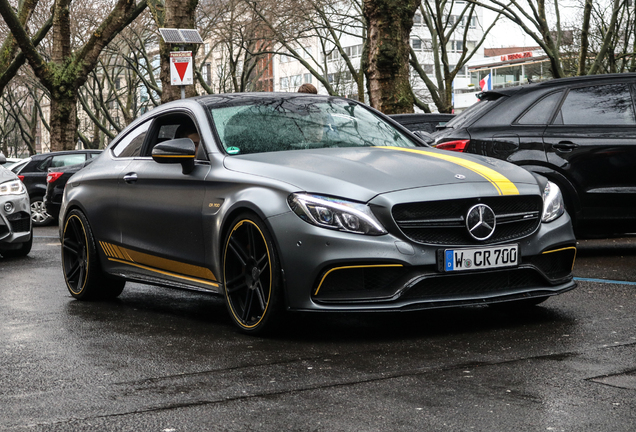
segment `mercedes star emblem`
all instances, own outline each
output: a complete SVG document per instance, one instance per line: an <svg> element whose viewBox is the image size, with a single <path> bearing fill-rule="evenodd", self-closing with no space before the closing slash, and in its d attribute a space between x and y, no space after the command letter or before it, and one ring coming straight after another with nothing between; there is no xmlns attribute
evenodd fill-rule
<svg viewBox="0 0 636 432"><path fill-rule="evenodd" d="M477 204L468 211L466 218L466 226L471 236L477 240L485 240L491 237L494 232L496 224L496 217L494 211L488 206L484 204Z"/></svg>

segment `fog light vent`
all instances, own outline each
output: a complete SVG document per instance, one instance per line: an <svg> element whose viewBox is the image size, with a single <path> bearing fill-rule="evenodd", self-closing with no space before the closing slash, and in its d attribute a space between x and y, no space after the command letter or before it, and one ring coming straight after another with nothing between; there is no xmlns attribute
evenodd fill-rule
<svg viewBox="0 0 636 432"><path fill-rule="evenodd" d="M9 201L4 204L4 209L7 214L9 214L13 212L15 208L13 203Z"/></svg>

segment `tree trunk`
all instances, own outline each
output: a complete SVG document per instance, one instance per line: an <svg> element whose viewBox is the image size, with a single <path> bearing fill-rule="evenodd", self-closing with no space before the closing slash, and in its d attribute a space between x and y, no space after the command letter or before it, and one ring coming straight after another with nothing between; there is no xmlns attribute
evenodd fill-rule
<svg viewBox="0 0 636 432"><path fill-rule="evenodd" d="M365 72L368 81L370 102L371 106L387 114L406 113L412 113L414 101L409 80L410 33L412 28L414 15L422 0L364 0L363 13L368 22L367 44L368 48L368 55Z"/></svg>
<svg viewBox="0 0 636 432"><path fill-rule="evenodd" d="M161 60L160 77L162 84L161 102L164 103L171 101L181 99L181 86L175 86L171 84L170 75L170 52L173 50L186 51L191 51L193 56L193 63L196 58L196 51L199 46L198 44L190 44L184 45L182 50L177 44L167 44L160 40L160 56ZM163 25L167 28L190 29L195 29L195 11L198 4L198 0L165 0L165 16ZM197 95L196 85L189 85L185 87L185 97L192 97Z"/></svg>
<svg viewBox="0 0 636 432"><path fill-rule="evenodd" d="M51 151L74 150L77 142L77 113L76 111L77 101L76 97L59 97L57 98L51 98L50 131L50 141Z"/></svg>

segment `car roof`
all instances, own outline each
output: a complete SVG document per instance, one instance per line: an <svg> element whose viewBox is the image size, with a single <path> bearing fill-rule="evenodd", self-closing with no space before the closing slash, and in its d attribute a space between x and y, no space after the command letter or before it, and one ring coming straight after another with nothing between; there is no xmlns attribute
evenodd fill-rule
<svg viewBox="0 0 636 432"><path fill-rule="evenodd" d="M618 74L588 75L555 79L542 82L516 86L482 92L477 96L481 99L486 98L496 98L500 96L511 96L520 92L528 92L552 87L571 86L583 85L587 83L601 84L610 82L631 81L636 81L636 73L620 73Z"/></svg>

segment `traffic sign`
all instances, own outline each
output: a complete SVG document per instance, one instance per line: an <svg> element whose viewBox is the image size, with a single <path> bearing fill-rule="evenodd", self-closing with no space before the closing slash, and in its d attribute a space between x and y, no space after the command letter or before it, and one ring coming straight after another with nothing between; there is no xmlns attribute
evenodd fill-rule
<svg viewBox="0 0 636 432"><path fill-rule="evenodd" d="M177 51L175 52L170 52L170 60L171 82L172 85L193 85L193 80L192 51Z"/></svg>

